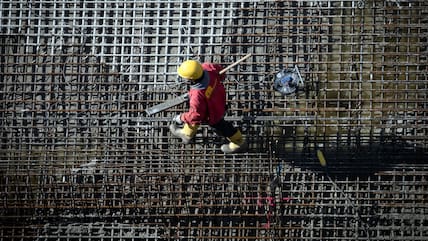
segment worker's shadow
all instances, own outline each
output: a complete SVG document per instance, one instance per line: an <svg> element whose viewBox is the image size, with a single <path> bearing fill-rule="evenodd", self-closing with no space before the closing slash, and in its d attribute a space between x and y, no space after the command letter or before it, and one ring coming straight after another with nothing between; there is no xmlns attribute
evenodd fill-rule
<svg viewBox="0 0 428 241"><path fill-rule="evenodd" d="M390 171L401 167L406 168L417 168L418 164L426 164L428 157L428 150L424 148L420 148L398 138L393 138L390 137L357 146L351 146L339 145L331 143L324 143L322 148L314 148L321 144L308 141L299 148L287 146L287 138L281 138L273 142L272 153L279 162L283 162L293 167L297 167L317 172L327 172L338 179L346 178L367 177L379 172ZM326 161L326 167L321 166L317 153L318 149L322 151Z"/></svg>

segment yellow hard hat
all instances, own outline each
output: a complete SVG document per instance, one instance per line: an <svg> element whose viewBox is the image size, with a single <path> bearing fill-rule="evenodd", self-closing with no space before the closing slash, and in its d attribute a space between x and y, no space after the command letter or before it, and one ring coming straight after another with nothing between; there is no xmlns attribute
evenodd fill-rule
<svg viewBox="0 0 428 241"><path fill-rule="evenodd" d="M177 71L178 75L183 78L185 79L192 80L196 80L200 79L203 75L203 70L202 66L198 61L192 60L186 60L188 61L184 61L179 67Z"/></svg>

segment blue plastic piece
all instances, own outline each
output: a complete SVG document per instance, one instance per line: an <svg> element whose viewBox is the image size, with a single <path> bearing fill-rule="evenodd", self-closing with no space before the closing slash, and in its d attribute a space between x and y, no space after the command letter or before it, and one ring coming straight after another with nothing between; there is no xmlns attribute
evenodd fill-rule
<svg viewBox="0 0 428 241"><path fill-rule="evenodd" d="M298 89L299 87L303 87L303 81L298 70L297 66L293 69L283 69L276 74L276 78L274 82L274 89L285 95L289 95L295 93Z"/></svg>

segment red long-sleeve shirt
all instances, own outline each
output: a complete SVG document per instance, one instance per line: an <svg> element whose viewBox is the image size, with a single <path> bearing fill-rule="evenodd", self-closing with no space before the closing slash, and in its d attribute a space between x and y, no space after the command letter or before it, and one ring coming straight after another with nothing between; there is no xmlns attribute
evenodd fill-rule
<svg viewBox="0 0 428 241"><path fill-rule="evenodd" d="M203 63L202 67L204 71L204 76L202 81L191 86L189 93L189 111L181 115L181 120L188 124L197 125L204 123L208 123L209 125L213 125L219 122L224 117L226 102L226 94L224 86L222 82L225 78L225 74L220 75L219 73L222 69L222 66L218 64L207 63Z"/></svg>

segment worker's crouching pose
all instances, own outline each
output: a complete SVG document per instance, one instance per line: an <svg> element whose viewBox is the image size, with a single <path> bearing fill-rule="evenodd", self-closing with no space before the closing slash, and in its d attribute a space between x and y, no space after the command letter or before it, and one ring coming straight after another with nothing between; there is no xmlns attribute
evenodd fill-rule
<svg viewBox="0 0 428 241"><path fill-rule="evenodd" d="M221 150L225 153L232 153L241 152L247 149L247 145L245 140L240 131L233 126L230 122L224 120L226 108L226 94L224 86L222 82L225 78L225 74L219 74L222 68L219 64L205 63L200 63L194 60L187 60L180 65L177 71L179 76L191 83L189 94L189 111L181 114L174 117L173 124L170 125L170 130L174 136L181 138L186 145L195 135L199 126L204 123L207 124L216 130L216 132L227 138L230 142L221 146ZM183 125L182 129L176 125Z"/></svg>

